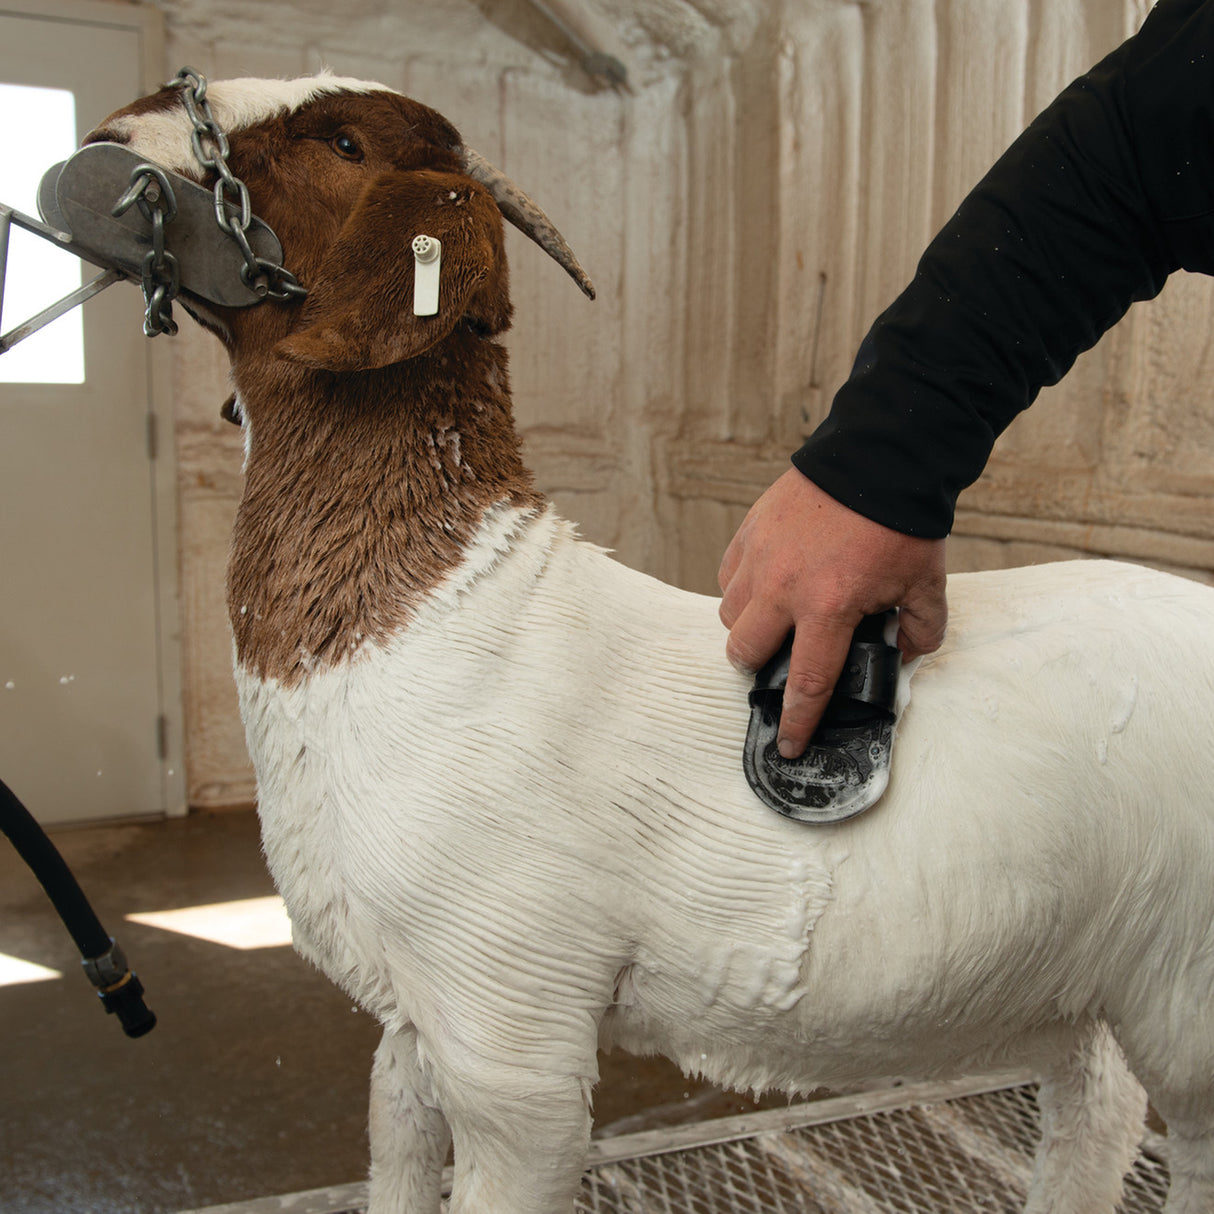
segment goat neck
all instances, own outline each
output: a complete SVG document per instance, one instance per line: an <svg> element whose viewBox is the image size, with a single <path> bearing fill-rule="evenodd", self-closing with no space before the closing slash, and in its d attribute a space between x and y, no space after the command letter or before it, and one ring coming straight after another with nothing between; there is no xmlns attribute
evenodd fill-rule
<svg viewBox="0 0 1214 1214"><path fill-rule="evenodd" d="M486 510L499 502L532 509L542 501L524 464L511 415L506 352L499 344L461 326L436 347L406 362L355 373L332 373L274 359L236 356L234 370L245 421L248 453L244 494L236 517L227 590L238 663L261 676L292 684L312 670L352 657L365 641L383 641L406 625L415 607L460 561Z"/></svg>

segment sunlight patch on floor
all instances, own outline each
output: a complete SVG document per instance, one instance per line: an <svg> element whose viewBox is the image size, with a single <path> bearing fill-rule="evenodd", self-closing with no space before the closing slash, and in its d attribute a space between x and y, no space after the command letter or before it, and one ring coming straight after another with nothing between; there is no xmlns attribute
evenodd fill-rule
<svg viewBox="0 0 1214 1214"><path fill-rule="evenodd" d="M0 986L14 985L56 979L62 977L62 972L5 954L0 954Z"/></svg>
<svg viewBox="0 0 1214 1214"><path fill-rule="evenodd" d="M284 946L291 943L290 924L281 897L269 896L163 911L133 913L125 916L128 921L190 936L236 949L253 949Z"/></svg>

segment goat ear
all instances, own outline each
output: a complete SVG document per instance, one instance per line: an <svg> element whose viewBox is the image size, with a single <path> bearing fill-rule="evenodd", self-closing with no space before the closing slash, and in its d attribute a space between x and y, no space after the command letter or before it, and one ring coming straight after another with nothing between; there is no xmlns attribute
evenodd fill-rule
<svg viewBox="0 0 1214 1214"><path fill-rule="evenodd" d="M510 312L501 220L497 206L482 187L457 174L424 170L384 172L367 187L322 259L300 316L299 327L275 347L278 356L315 368L339 372L378 368L413 358L447 335L467 315L480 330L495 334L508 327ZM428 317L413 314L414 270L413 238L424 234L441 240L442 253L438 313Z"/></svg>

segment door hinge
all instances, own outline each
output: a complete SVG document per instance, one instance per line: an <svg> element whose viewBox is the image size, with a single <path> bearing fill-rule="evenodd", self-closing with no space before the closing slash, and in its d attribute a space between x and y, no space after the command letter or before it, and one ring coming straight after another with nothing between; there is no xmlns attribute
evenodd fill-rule
<svg viewBox="0 0 1214 1214"><path fill-rule="evenodd" d="M149 460L154 461L158 458L158 429L157 418L154 413L149 412L146 417L147 452Z"/></svg>
<svg viewBox="0 0 1214 1214"><path fill-rule="evenodd" d="M159 713L156 720L156 741L158 758L162 761L167 760L169 752L169 722L167 716Z"/></svg>

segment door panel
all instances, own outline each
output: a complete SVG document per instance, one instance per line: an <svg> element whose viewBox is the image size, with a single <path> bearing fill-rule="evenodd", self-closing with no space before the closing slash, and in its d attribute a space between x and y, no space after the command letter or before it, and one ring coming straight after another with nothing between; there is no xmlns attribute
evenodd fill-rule
<svg viewBox="0 0 1214 1214"><path fill-rule="evenodd" d="M123 282L78 309L84 333L84 383L0 383L0 775L44 823L160 813L169 808L166 795L155 505L156 480L149 447L150 373L139 290ZM15 14L0 9L0 81L70 90L75 95L78 136L144 90L141 33L122 24ZM65 320L46 329L52 340L70 341ZM9 329L27 316L11 314L6 303L2 327ZM6 195L0 163L0 200L27 209Z"/></svg>

